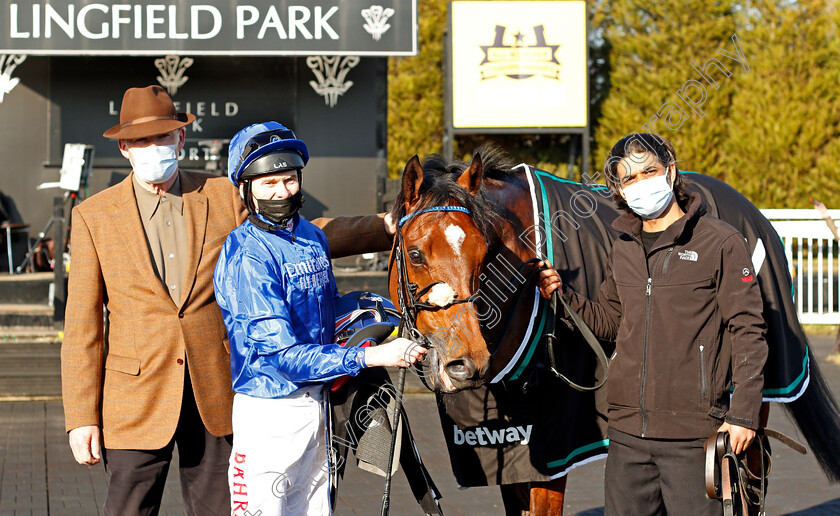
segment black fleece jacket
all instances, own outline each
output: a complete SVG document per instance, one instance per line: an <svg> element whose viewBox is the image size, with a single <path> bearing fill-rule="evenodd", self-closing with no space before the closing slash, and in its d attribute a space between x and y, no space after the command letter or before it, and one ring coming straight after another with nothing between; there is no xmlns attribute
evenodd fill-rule
<svg viewBox="0 0 840 516"><path fill-rule="evenodd" d="M640 240L641 219L629 213L617 218L612 227L623 233L614 243L607 273L595 303L564 287L564 296L599 337L617 342L607 381L610 426L631 435L649 438L687 439L705 437L717 430L723 420L752 429L757 428L763 382L762 370L767 356L761 294L744 237L725 222L706 214L705 204L697 194L692 194L686 214L666 229L646 255Z"/></svg>

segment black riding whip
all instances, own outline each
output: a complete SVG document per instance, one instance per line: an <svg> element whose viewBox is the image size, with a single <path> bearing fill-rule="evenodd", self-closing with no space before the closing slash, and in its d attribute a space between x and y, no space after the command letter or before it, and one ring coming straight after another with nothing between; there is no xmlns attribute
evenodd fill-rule
<svg viewBox="0 0 840 516"><path fill-rule="evenodd" d="M398 376L392 431L389 455L388 461L386 467L386 472L384 492L381 507L380 516L388 516L390 507L390 495L392 476L392 464L394 459L397 437L397 433L399 430L399 424L402 408L402 401L407 367L400 367Z"/></svg>

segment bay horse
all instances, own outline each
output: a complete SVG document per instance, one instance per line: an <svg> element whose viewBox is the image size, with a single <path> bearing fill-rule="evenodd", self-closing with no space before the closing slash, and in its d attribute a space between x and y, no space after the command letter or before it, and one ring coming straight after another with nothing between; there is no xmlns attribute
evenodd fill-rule
<svg viewBox="0 0 840 516"><path fill-rule="evenodd" d="M534 259L550 259L566 284L593 300L601 283L615 232L609 226L619 214L606 187L566 181L524 165L515 166L497 146L482 146L469 164L432 155L421 163L417 156L407 162L392 215L400 224L390 260L389 288L394 304L409 314L411 332L430 347L422 375L436 395L453 470L460 486L500 485L507 515L561 515L567 473L576 466L605 457L605 393L569 388L574 383L593 385L607 374L585 347L579 330L560 323L552 330L554 314L536 290ZM763 298L770 354L765 369L764 401L783 401L831 481L840 480L840 418L837 405L809 351L792 303L790 279L779 237L757 208L725 183L699 174L680 172L689 178L689 191L699 191L709 206L709 212L734 226L745 235L755 263ZM544 337L547 330L562 343L559 349L548 349ZM614 344L601 342L608 355Z"/></svg>

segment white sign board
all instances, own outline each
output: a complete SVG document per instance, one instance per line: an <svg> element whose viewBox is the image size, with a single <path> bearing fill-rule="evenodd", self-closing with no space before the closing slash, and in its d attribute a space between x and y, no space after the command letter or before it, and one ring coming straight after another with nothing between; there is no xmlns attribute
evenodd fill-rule
<svg viewBox="0 0 840 516"><path fill-rule="evenodd" d="M83 174L85 177L85 182L87 182L92 164L93 152L93 146L81 144L75 144L67 143L64 148L62 166L60 170L60 180L59 187L69 191L77 191L81 188Z"/></svg>
<svg viewBox="0 0 840 516"><path fill-rule="evenodd" d="M452 1L451 6L451 33L453 125L455 129L480 128L586 127L588 113L588 84L586 27L587 15L585 1Z"/></svg>

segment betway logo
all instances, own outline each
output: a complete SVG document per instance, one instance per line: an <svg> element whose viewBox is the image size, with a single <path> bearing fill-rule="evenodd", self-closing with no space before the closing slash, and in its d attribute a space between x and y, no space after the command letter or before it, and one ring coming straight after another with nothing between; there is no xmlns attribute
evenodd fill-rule
<svg viewBox="0 0 840 516"><path fill-rule="evenodd" d="M489 445L511 443L519 442L522 445L528 445L533 425L527 425L527 427L518 426L496 429L492 429L485 427L477 427L473 430L461 431L457 425L453 425L453 434L454 444L459 445Z"/></svg>

